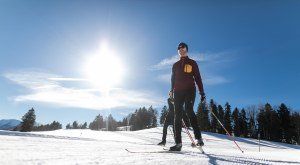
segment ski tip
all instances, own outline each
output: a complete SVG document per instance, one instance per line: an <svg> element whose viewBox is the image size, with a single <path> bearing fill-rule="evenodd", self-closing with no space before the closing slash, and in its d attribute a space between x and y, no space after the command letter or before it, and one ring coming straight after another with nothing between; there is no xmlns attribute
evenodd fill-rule
<svg viewBox="0 0 300 165"><path fill-rule="evenodd" d="M125 149L126 151L130 153L134 153L126 148Z"/></svg>

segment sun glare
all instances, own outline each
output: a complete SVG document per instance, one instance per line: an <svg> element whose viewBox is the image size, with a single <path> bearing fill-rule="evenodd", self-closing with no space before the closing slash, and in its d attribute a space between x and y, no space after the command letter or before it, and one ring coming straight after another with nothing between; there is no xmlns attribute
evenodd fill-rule
<svg viewBox="0 0 300 165"><path fill-rule="evenodd" d="M109 90L116 87L121 83L124 72L124 67L121 60L112 49L109 48L107 44L103 43L100 48L100 51L94 55L89 56L87 60L84 65L84 73L89 82L94 86L99 89L108 91Z"/></svg>

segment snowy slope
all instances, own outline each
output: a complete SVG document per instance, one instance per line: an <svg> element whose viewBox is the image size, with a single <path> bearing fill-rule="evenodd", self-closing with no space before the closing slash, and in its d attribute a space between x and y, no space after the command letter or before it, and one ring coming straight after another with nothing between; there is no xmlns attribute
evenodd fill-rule
<svg viewBox="0 0 300 165"><path fill-rule="evenodd" d="M233 142L229 141L226 136L210 133L203 133L206 154L202 154L196 149L190 147L190 143L187 135L183 132L183 147L182 152L174 153L130 153L124 150L126 148L133 151L163 151L162 147L156 145L161 139L162 127L144 130L129 132L108 132L85 130L62 130L43 132L24 133L7 131L0 131L0 164L56 164L139 164L148 165L165 164L180 165L184 164L188 165L193 164L300 164L300 146L295 146L286 144L263 141L262 143L261 152L258 152L257 140L237 138L237 142L245 152L243 155L236 147ZM172 136L167 136L167 146L173 145L173 140Z"/></svg>

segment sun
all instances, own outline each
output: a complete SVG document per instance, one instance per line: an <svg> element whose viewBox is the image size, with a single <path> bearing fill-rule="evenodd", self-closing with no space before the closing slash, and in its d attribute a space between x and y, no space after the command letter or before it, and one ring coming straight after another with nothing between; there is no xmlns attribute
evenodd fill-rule
<svg viewBox="0 0 300 165"><path fill-rule="evenodd" d="M93 86L102 90L104 90L108 91L118 86L122 81L122 80L124 73L125 68L123 65L121 60L117 55L114 50L110 49L107 44L102 44L100 51L93 55L88 56L87 60L84 64L83 70L86 78Z"/></svg>

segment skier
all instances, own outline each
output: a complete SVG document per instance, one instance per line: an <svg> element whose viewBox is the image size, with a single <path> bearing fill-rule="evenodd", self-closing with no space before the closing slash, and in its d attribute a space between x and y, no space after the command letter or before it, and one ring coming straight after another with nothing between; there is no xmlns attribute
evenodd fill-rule
<svg viewBox="0 0 300 165"><path fill-rule="evenodd" d="M169 111L166 116L164 121L163 132L162 141L157 144L160 145L165 146L166 142L167 133L167 129L169 125L173 125L173 132L175 132L174 129L174 99L170 97L169 99L168 97L168 101ZM185 112L183 112L184 114L183 118L185 122L189 126L188 118Z"/></svg>
<svg viewBox="0 0 300 165"><path fill-rule="evenodd" d="M168 98L168 101L169 111L166 116L164 121L163 132L162 141L159 143L157 144L160 145L164 146L166 143L167 129L169 125L173 125L173 130L174 133L174 127L173 122L174 124L174 107L172 102L175 101L171 99L173 98Z"/></svg>
<svg viewBox="0 0 300 165"><path fill-rule="evenodd" d="M197 123L197 118L193 109L195 99L196 95L195 81L197 85L200 92L201 98L201 102L205 101L205 95L202 82L201 76L196 62L188 57L188 45L182 41L178 46L178 53L180 57L180 60L173 64L172 70L171 83L171 90L169 93L170 97L174 97L175 113L174 119L175 135L175 143L177 144L169 148L170 151L181 151L182 145L182 140L181 133L182 127L183 105L185 106L185 110L190 120L190 122L194 131L195 138L197 139L196 145L200 146L204 145L201 134L200 129Z"/></svg>

